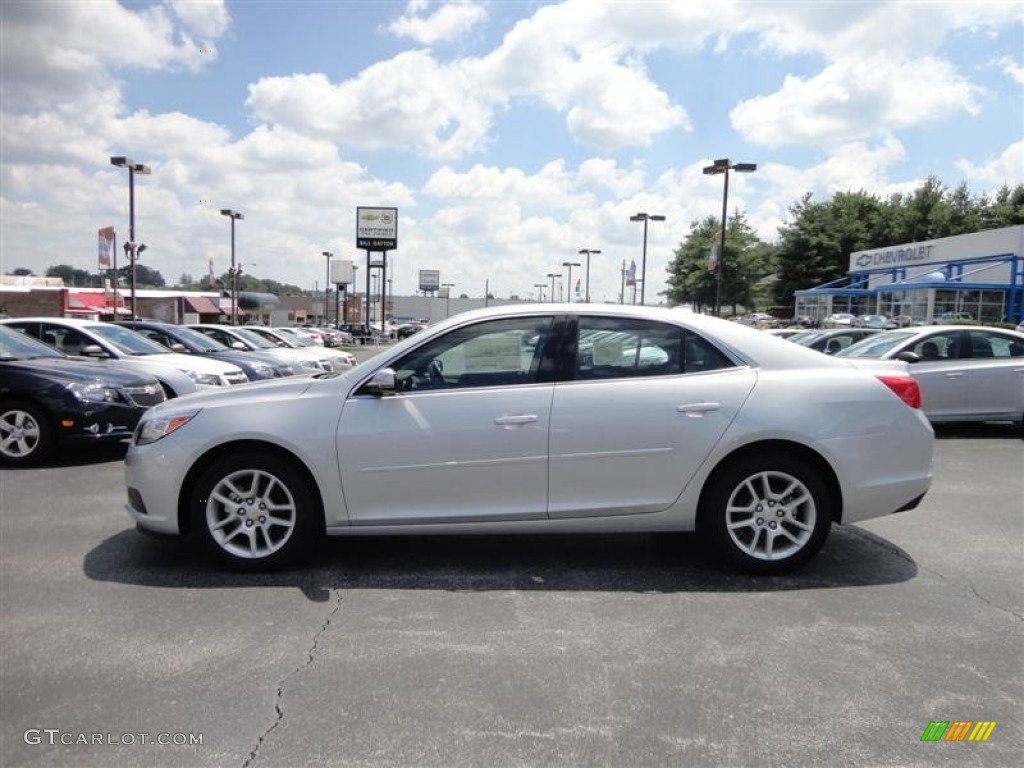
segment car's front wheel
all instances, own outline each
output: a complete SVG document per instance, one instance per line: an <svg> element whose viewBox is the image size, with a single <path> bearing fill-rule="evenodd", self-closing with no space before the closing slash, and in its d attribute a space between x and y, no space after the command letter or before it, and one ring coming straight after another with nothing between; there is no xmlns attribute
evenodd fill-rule
<svg viewBox="0 0 1024 768"><path fill-rule="evenodd" d="M752 456L741 459L729 467L715 479L703 510L703 527L724 555L743 570L760 574L776 574L786 572L806 563L823 545L831 527L832 513L830 497L826 486L816 471L804 461L790 456L780 455L769 458Z"/></svg>
<svg viewBox="0 0 1024 768"><path fill-rule="evenodd" d="M247 451L222 457L214 462L194 483L190 500L192 530L203 542L207 550L221 561L241 570L260 570L276 568L292 562L309 550L322 531L321 517L313 494L304 475L286 462L269 455Z"/></svg>
<svg viewBox="0 0 1024 768"><path fill-rule="evenodd" d="M55 443L55 434L54 429L45 411L38 406L28 402L13 401L0 404L0 462L10 465L24 465L39 461L49 453Z"/></svg>

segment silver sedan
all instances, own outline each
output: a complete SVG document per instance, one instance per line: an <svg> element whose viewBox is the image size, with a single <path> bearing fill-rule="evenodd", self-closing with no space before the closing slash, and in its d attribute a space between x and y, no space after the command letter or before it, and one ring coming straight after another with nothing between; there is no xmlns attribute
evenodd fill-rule
<svg viewBox="0 0 1024 768"><path fill-rule="evenodd" d="M933 423L1001 421L1024 422L1024 333L981 326L950 325L892 330L878 334L845 349L836 356L856 363L882 361L909 364L910 373L921 386L924 412Z"/></svg>
<svg viewBox="0 0 1024 768"><path fill-rule="evenodd" d="M202 548L233 567L256 569L294 562L323 535L699 531L733 564L756 573L778 573L803 564L820 549L833 523L851 523L916 507L930 486L934 433L920 410L920 389L905 369L875 374L735 323L664 309L571 304L492 308L458 315L418 333L345 373L256 383L224 395L199 395L177 405L157 406L144 417L126 457L129 514L144 529L167 534L192 534Z"/></svg>

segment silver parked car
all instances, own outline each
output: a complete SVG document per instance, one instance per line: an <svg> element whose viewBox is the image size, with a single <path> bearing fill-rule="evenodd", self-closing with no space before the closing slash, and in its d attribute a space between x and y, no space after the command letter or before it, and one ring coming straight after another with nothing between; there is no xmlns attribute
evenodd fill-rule
<svg viewBox="0 0 1024 768"><path fill-rule="evenodd" d="M311 350L282 348L262 335L263 327L255 326L245 327L204 324L196 324L189 327L220 342L233 349L245 351L259 351L277 358L281 363L299 367L306 374L312 373L331 372L335 369L328 355L315 353Z"/></svg>
<svg viewBox="0 0 1024 768"><path fill-rule="evenodd" d="M924 412L932 422L1024 421L1024 333L981 326L931 326L885 331L849 347L837 355L854 363L892 361L896 364L909 364L910 373L920 384Z"/></svg>
<svg viewBox="0 0 1024 768"><path fill-rule="evenodd" d="M18 329L66 354L108 361L115 365L155 377L160 382L169 398L205 389L246 383L249 379L240 368L225 362L175 353L131 330L114 324L77 318L27 317L4 320L4 324Z"/></svg>
<svg viewBox="0 0 1024 768"><path fill-rule="evenodd" d="M125 460L130 514L141 528L167 534L192 534L198 544L231 566L255 570L293 561L325 535L699 531L736 565L758 573L777 573L803 564L820 549L833 523L850 523L916 507L930 486L934 433L919 408L919 387L904 369L876 375L740 324L658 308L540 304L466 312L428 328L343 374L256 383L227 395L206 394L154 408L142 420Z"/></svg>

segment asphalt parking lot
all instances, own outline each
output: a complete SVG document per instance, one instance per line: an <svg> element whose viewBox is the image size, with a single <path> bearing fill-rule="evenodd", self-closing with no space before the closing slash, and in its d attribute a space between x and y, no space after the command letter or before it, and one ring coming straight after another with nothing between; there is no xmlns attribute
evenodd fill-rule
<svg viewBox="0 0 1024 768"><path fill-rule="evenodd" d="M834 531L820 557L798 574L764 580L735 575L719 567L692 536L497 537L334 540L302 571L252 577L218 572L180 547L136 534L123 510L122 448L72 454L51 465L0 473L1 765L14 766L804 766L1018 766L1024 742L1024 441L1006 426L940 430L934 487L920 509ZM921 742L923 731L934 721L996 721L988 742Z"/></svg>

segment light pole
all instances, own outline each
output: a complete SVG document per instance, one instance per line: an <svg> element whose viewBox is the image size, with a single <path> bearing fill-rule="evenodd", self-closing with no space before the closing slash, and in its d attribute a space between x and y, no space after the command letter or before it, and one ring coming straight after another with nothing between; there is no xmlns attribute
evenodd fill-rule
<svg viewBox="0 0 1024 768"><path fill-rule="evenodd" d="M550 301L555 302L555 278L561 278L561 273L547 273L547 277L551 279L551 285L549 297L550 297Z"/></svg>
<svg viewBox="0 0 1024 768"><path fill-rule="evenodd" d="M586 269L585 292L585 302L590 304L589 278L590 272L590 258L592 254L600 254L603 252L598 249L589 249L583 248L578 251L578 254L586 254Z"/></svg>
<svg viewBox="0 0 1024 768"><path fill-rule="evenodd" d="M111 165L127 168L129 172L129 235L124 247L125 251L131 262L131 293L132 317L136 317L136 280L135 263L139 253L146 249L144 245L139 246L135 241L134 187L134 177L136 173L143 175L151 175L150 167L140 163L136 163L128 157L117 156L110 158ZM116 310L116 289L115 291L115 312ZM117 275L115 270L115 285L117 280Z"/></svg>
<svg viewBox="0 0 1024 768"><path fill-rule="evenodd" d="M724 174L723 199L722 210L720 247L716 267L716 287L715 316L721 317L721 299L723 279L723 268L725 256L729 171L734 170L741 173L749 173L757 170L757 165L753 163L740 163L732 164L728 158L714 160L713 165L704 167L702 172L706 175L715 175Z"/></svg>
<svg viewBox="0 0 1024 768"><path fill-rule="evenodd" d="M647 245L648 221L665 221L665 215L649 214L645 212L641 212L630 217L630 221L643 221L644 227L641 273L641 306L645 305L646 273L646 257Z"/></svg>
<svg viewBox="0 0 1024 768"><path fill-rule="evenodd" d="M451 288L455 287L455 283L442 283L441 285L447 289L446 294L446 319L450 313L450 300Z"/></svg>
<svg viewBox="0 0 1024 768"><path fill-rule="evenodd" d="M354 296L357 296L358 290L358 271L359 267L358 264L353 263L353 281L352 283ZM348 323L349 319L349 315L347 305L345 309L345 322Z"/></svg>
<svg viewBox="0 0 1024 768"><path fill-rule="evenodd" d="M244 220L244 214L230 209L221 209L220 214L230 217L231 223L231 266L229 272L229 276L231 283L231 326L237 325L238 285L238 275L240 270L236 265L235 236L235 220Z"/></svg>
<svg viewBox="0 0 1024 768"><path fill-rule="evenodd" d="M572 291L572 284L571 277L572 267L578 267L582 265L577 262L570 262L566 261L561 264L568 269L567 291L569 304L571 303Z"/></svg>
<svg viewBox="0 0 1024 768"><path fill-rule="evenodd" d="M325 327L329 326L330 317L329 306L330 278L330 260L334 257L331 252L324 251L322 254L326 259L327 268L326 269L325 289L324 302L324 311Z"/></svg>
<svg viewBox="0 0 1024 768"><path fill-rule="evenodd" d="M547 284L539 283L532 286L538 289L538 301L543 303L543 291Z"/></svg>

